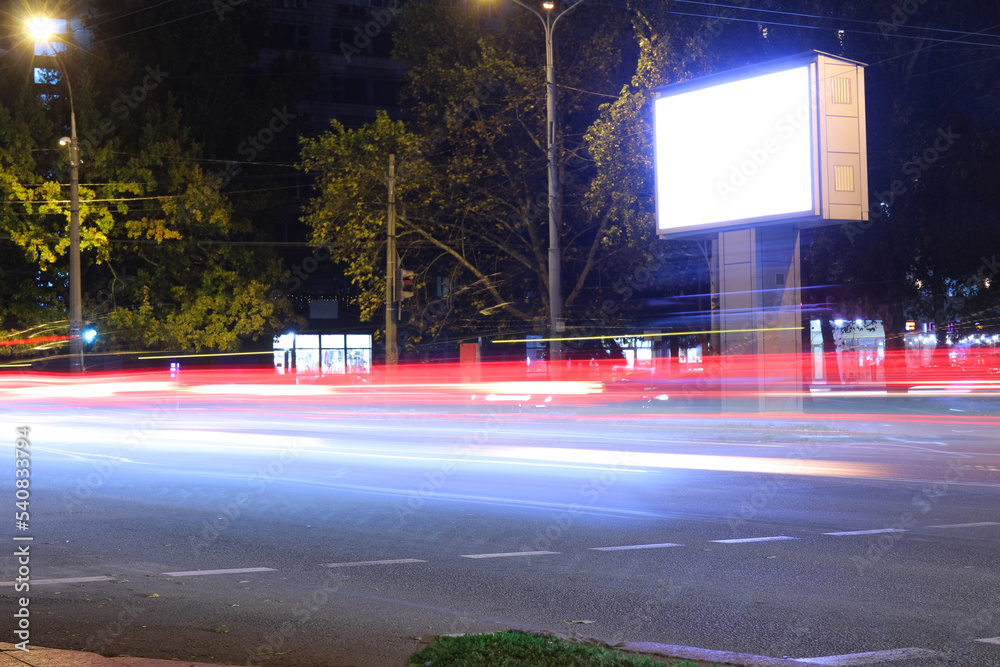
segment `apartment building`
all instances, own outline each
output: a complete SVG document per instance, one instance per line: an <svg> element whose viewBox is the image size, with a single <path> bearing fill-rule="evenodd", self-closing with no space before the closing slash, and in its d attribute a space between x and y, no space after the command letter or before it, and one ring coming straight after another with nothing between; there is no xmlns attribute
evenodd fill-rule
<svg viewBox="0 0 1000 667"><path fill-rule="evenodd" d="M309 52L318 62L322 73L316 94L300 108L316 126L307 129L312 133L319 133L326 129L329 119L335 118L348 127L358 127L374 119L377 110L386 109L393 118L400 115L398 93L405 66L391 60L392 32L398 28L398 18L402 9L402 0L270 0L271 41L261 52L261 59L265 62L282 54L297 51Z"/></svg>

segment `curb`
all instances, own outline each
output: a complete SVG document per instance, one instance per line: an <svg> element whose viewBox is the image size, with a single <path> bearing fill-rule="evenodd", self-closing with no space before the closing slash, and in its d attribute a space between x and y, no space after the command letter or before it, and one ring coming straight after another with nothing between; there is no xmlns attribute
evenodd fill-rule
<svg viewBox="0 0 1000 667"><path fill-rule="evenodd" d="M678 660L685 660L723 667L801 667L805 665L816 665L821 664L802 659L773 658L749 654L703 649L692 647L641 642L627 642L612 648L621 648L622 651L650 657L660 657Z"/></svg>

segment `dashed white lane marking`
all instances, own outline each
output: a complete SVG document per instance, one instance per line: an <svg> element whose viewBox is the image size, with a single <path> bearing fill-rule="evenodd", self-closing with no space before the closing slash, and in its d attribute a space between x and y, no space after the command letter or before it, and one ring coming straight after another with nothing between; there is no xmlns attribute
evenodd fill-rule
<svg viewBox="0 0 1000 667"><path fill-rule="evenodd" d="M684 546L685 545L670 543L661 543L659 544L631 545L623 546L601 547L591 548L591 550L610 551L621 550L648 549L674 547Z"/></svg>
<svg viewBox="0 0 1000 667"><path fill-rule="evenodd" d="M841 536L862 535L875 534L888 533L909 532L905 529L889 528L885 528L883 529L837 532L823 533L824 535Z"/></svg>
<svg viewBox="0 0 1000 667"><path fill-rule="evenodd" d="M428 561L417 559L394 559L390 560L365 561L353 562L332 563L323 565L325 567L330 567L332 568L343 567L364 566L375 565L400 564L409 563L423 563Z"/></svg>
<svg viewBox="0 0 1000 667"><path fill-rule="evenodd" d="M526 552L520 552L498 553L484 554L462 555L465 558L483 558L506 557L528 556L541 555L548 555L557 554L561 552L543 551L530 551Z"/></svg>
<svg viewBox="0 0 1000 667"><path fill-rule="evenodd" d="M60 578L52 579L30 579L30 585L53 584L85 583L99 581L114 581L115 577L105 576L94 576L92 577ZM11 581L0 582L0 586L12 586L17 582Z"/></svg>
<svg viewBox="0 0 1000 667"><path fill-rule="evenodd" d="M769 537L748 538L717 540L711 540L711 542L728 544L733 543L762 542L764 541L795 540L799 538L785 536L771 536Z"/></svg>
<svg viewBox="0 0 1000 667"><path fill-rule="evenodd" d="M933 658L943 656L942 652L919 648L904 648L872 652L797 659L798 661L823 665L846 666L881 664L885 662L919 658Z"/></svg>
<svg viewBox="0 0 1000 667"><path fill-rule="evenodd" d="M1000 644L1000 637L994 637L992 638L988 638L978 639L974 641L989 643Z"/></svg>
<svg viewBox="0 0 1000 667"><path fill-rule="evenodd" d="M213 570L180 571L176 572L165 572L161 574L171 576L195 576L221 574L232 574L258 572L275 571L273 568L257 567L255 568L221 569Z"/></svg>
<svg viewBox="0 0 1000 667"><path fill-rule="evenodd" d="M955 528L976 527L996 525L1000 525L1000 522L990 522L988 521L986 522L965 523L959 524L953 524L941 525L927 526L930 528Z"/></svg>

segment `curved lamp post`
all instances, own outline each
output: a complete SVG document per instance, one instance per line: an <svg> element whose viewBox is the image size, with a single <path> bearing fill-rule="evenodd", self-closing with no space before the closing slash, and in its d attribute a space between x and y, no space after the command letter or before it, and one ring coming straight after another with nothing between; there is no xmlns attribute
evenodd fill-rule
<svg viewBox="0 0 1000 667"><path fill-rule="evenodd" d="M60 138L60 145L68 146L70 158L70 186L71 206L70 226L69 325L70 347L70 370L75 373L84 371L81 331L82 327L82 305L80 251L79 192L79 149L76 129L75 112L72 89L68 75L58 55L58 51L53 47L52 52L68 89L70 104L70 137ZM35 42L51 42L53 32L50 19L36 17L28 20L28 31Z"/></svg>
<svg viewBox="0 0 1000 667"><path fill-rule="evenodd" d="M558 150L556 142L556 110L555 81L553 59L553 30L560 19L581 4L584 0L578 0L573 4L560 12L553 15L555 4L554 0L547 0L542 3L544 13L539 11L519 0L512 0L517 4L532 12L541 20L544 30L546 46L547 151L548 157L548 196L549 230L548 269L550 314L549 320L550 362L562 360L562 344L558 339L562 331L561 262L557 208L558 204Z"/></svg>

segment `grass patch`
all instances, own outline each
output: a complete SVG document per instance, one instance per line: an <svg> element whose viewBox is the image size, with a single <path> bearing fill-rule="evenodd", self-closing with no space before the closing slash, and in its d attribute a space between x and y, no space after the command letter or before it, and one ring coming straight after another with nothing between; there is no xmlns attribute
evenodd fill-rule
<svg viewBox="0 0 1000 667"><path fill-rule="evenodd" d="M468 635L459 637L437 637L432 644L412 655L407 663L407 667L663 667L664 663L597 646L585 646L554 637L535 636L514 632L498 632L493 634ZM676 667L697 667L693 662L671 663Z"/></svg>

